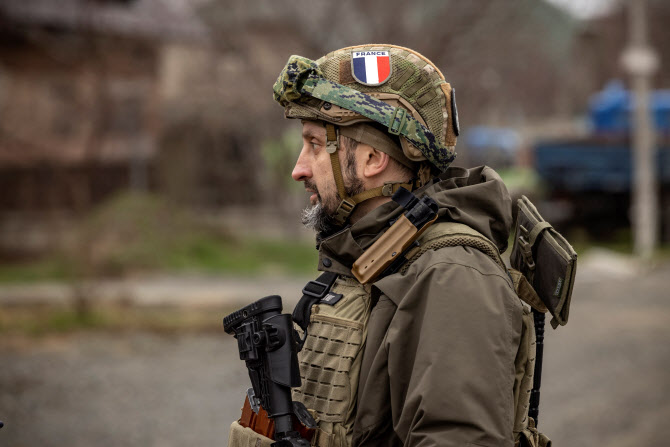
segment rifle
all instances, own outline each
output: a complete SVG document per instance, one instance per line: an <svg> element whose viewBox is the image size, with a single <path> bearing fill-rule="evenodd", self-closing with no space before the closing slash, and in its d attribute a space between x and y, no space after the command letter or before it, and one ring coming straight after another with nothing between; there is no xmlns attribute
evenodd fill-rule
<svg viewBox="0 0 670 447"><path fill-rule="evenodd" d="M291 398L291 387L300 387L301 381L297 356L298 348L297 334L293 328L293 322L291 314L282 314L281 296L273 295L261 299L225 317L223 323L225 332L232 335L237 339L240 359L245 361L252 385L247 394L248 398L240 421L241 425L250 427L264 436L274 439L273 447L309 447L310 441L302 436L301 432L308 436L307 432L300 428L301 424L308 429L316 429L316 423L303 404L299 402L293 402Z"/></svg>

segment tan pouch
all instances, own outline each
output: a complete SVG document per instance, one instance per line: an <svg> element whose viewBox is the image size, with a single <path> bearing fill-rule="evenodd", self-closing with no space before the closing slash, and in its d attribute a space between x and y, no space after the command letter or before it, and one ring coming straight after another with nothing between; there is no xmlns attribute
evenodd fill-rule
<svg viewBox="0 0 670 447"><path fill-rule="evenodd" d="M257 433L251 429L240 425L238 421L234 421L231 426L229 434L228 447L270 447L275 441Z"/></svg>
<svg viewBox="0 0 670 447"><path fill-rule="evenodd" d="M576 270L577 254L567 240L554 229L549 223L544 220L535 207L526 197L522 196L517 202L518 210L515 238L510 260L512 267L522 272L531 284L546 307L552 315L551 325L554 329L559 325L565 325L568 320L571 297Z"/></svg>
<svg viewBox="0 0 670 447"><path fill-rule="evenodd" d="M301 388L293 388L293 399L301 402L316 413L320 421L339 423L345 422L354 397L350 375L354 371L358 371L360 365L353 366L362 345L364 336L362 323L326 315L312 314L307 339L299 357L302 380Z"/></svg>
<svg viewBox="0 0 670 447"><path fill-rule="evenodd" d="M536 349L536 341L533 323L533 317L529 309L523 305L523 314L522 318L523 324L520 345L515 360L515 381L514 385L515 417L513 430L515 434L526 430L529 424L528 414L530 398L530 393L533 386L533 377L535 365Z"/></svg>
<svg viewBox="0 0 670 447"><path fill-rule="evenodd" d="M538 311L544 313L548 311L546 307L526 278L521 272L513 268L508 270L508 273L513 282L515 290L520 299L533 308Z"/></svg>
<svg viewBox="0 0 670 447"><path fill-rule="evenodd" d="M552 447L552 442L547 436L542 433L538 432L534 425L535 425L531 417L529 426L519 434L519 438L515 441L515 447Z"/></svg>

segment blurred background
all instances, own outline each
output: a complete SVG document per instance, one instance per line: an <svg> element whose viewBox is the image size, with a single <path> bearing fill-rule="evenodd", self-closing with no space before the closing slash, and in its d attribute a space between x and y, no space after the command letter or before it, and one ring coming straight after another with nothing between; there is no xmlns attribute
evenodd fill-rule
<svg viewBox="0 0 670 447"><path fill-rule="evenodd" d="M238 416L248 381L233 338L222 332L221 317L264 295L281 294L290 311L306 281L315 276L314 236L300 227L298 215L309 199L290 175L300 144L300 124L287 121L271 95L272 84L292 53L314 58L344 46L366 43L390 43L415 49L434 61L458 92L460 127L457 166L491 165L501 173L514 197L526 194L575 247L580 257L570 325L547 334L540 426L558 445L663 446L662 425L670 416L670 301L670 27L670 3L664 0L399 1L61 0L0 0L0 397L0 446L135 446L226 445L228 426Z"/></svg>

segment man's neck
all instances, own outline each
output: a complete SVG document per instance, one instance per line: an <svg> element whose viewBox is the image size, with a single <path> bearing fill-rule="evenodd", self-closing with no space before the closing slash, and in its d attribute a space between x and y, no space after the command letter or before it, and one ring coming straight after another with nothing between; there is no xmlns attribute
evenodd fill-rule
<svg viewBox="0 0 670 447"><path fill-rule="evenodd" d="M403 179L403 176L393 168L390 168L379 174L372 177L363 178L363 183L364 191L382 186L387 182L409 182L409 179ZM387 196L379 196L365 201L357 205L349 220L350 223L353 224L362 218L371 211L385 203L389 202L391 198Z"/></svg>
<svg viewBox="0 0 670 447"><path fill-rule="evenodd" d="M392 199L389 197L380 196L382 197L376 197L363 202L358 205L352 214L349 221L352 225L362 218L371 211L375 209L385 203L389 202Z"/></svg>

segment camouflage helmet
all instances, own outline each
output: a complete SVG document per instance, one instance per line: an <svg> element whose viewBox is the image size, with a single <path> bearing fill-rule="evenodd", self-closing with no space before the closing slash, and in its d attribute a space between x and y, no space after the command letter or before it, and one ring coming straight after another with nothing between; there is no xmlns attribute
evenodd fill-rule
<svg viewBox="0 0 670 447"><path fill-rule="evenodd" d="M320 120L340 126L351 126L362 122L377 123L390 134L399 137L403 155L413 162L428 161L437 171L444 172L455 157L455 145L459 130L454 90L437 67L421 54L403 47L373 44L348 47L330 53L315 61L299 56L291 56L274 85L274 97L285 109L285 115L289 118Z"/></svg>

